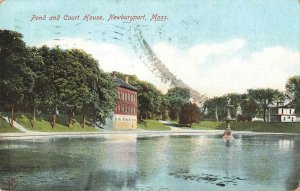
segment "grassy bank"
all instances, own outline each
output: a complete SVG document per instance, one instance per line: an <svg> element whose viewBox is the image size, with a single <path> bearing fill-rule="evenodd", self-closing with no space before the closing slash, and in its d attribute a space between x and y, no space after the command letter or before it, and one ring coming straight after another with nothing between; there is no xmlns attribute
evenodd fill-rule
<svg viewBox="0 0 300 191"><path fill-rule="evenodd" d="M0 133L7 133L16 132L20 132L19 130L15 128L11 128L11 125L6 121L2 118L0 118Z"/></svg>
<svg viewBox="0 0 300 191"><path fill-rule="evenodd" d="M138 128L146 130L170 130L170 127L167 126L156 120L143 120L143 121L138 123Z"/></svg>
<svg viewBox="0 0 300 191"><path fill-rule="evenodd" d="M232 122L231 125L231 130L242 131L265 132L284 133L296 133L300 134L300 123L275 123L255 122ZM204 121L203 121L199 123L195 123L192 125L192 129L202 130L200 129L206 130L210 129L214 130L217 129L222 130L226 128L226 123L224 122Z"/></svg>
<svg viewBox="0 0 300 191"><path fill-rule="evenodd" d="M54 128L53 129L50 123L51 116L50 115L42 114L37 114L36 117L34 128L32 126L32 115L27 113L15 113L15 121L16 121L27 129L32 131L49 132L70 132L77 131L75 132L82 131L98 131L87 121L84 129L82 123L79 123L82 121L81 116L74 116L70 129L68 126L68 116L59 115L56 119L56 124ZM5 131L1 129L0 128L0 132L2 133ZM8 113L7 115L10 117Z"/></svg>
<svg viewBox="0 0 300 191"><path fill-rule="evenodd" d="M285 133L295 133L300 134L300 123L273 123L255 122L235 122L237 123L233 123L232 122L231 129L239 131L245 131L264 132ZM225 124L223 126L225 129Z"/></svg>
<svg viewBox="0 0 300 191"><path fill-rule="evenodd" d="M202 121L198 123L193 123L192 125L192 129L202 130L206 130L213 129L213 130L218 129L216 130L221 129L223 129L224 123L224 122L207 121L206 121Z"/></svg>

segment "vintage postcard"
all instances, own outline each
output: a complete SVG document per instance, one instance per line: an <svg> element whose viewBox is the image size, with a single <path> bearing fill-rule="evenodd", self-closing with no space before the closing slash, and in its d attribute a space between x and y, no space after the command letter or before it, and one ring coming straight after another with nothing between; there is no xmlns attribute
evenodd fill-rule
<svg viewBox="0 0 300 191"><path fill-rule="evenodd" d="M74 0L70 1L54 0L0 0L0 190L29 191L73 191L128 190L213 191L217 190L236 191L300 191L300 2L296 0L106 0Z"/></svg>

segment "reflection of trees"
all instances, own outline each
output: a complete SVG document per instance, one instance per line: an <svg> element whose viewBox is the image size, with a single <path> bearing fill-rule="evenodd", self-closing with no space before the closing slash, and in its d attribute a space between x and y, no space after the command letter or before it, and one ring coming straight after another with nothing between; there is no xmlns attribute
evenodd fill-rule
<svg viewBox="0 0 300 191"><path fill-rule="evenodd" d="M157 171L163 163L165 159L164 154L166 148L165 148L167 143L167 139L163 137L159 137L157 138L139 138L137 142L137 149L136 147L137 153L137 168L139 179L146 179L156 174Z"/></svg>
<svg viewBox="0 0 300 191"><path fill-rule="evenodd" d="M289 190L293 190L297 188L299 184L300 178L300 146L299 148L300 142L300 137L298 136L294 138L294 144L292 156L292 162L289 164L291 165L290 169L292 170L291 174L287 177L285 181L286 183L286 189Z"/></svg>
<svg viewBox="0 0 300 191"><path fill-rule="evenodd" d="M186 173L190 172L190 167L194 161L193 154L193 150L194 144L193 146L192 136L182 136L184 137L178 136L174 136L169 139L170 143L167 145L169 145L168 150L168 157L169 155L168 162L169 166L168 167L170 172L182 172Z"/></svg>
<svg viewBox="0 0 300 191"><path fill-rule="evenodd" d="M134 188L138 177L135 172L123 172L111 170L98 170L100 171L88 172L81 174L81 179L75 181L77 182L72 185L76 185L79 186L74 189L76 190L101 190L114 190L125 190Z"/></svg>

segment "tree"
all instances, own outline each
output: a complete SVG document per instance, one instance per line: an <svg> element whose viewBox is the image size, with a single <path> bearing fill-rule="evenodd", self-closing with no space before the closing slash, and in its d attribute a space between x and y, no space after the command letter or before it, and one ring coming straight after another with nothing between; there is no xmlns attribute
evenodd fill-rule
<svg viewBox="0 0 300 191"><path fill-rule="evenodd" d="M181 108L179 115L179 124L189 124L191 128L192 127L192 123L199 122L200 118L200 110L198 106L194 103L188 103L184 105Z"/></svg>
<svg viewBox="0 0 300 191"><path fill-rule="evenodd" d="M278 90L271 89L267 88L269 89L248 89L248 94L250 99L252 99L257 103L261 110L263 117L265 123L266 117L266 112L270 104L279 99L283 99L284 97L283 93L278 91Z"/></svg>
<svg viewBox="0 0 300 191"><path fill-rule="evenodd" d="M223 96L219 97L215 97L205 101L203 108L205 108L205 117L211 120L214 119L218 120L217 121L221 119L221 120L225 118L227 114L226 106L227 102L227 98L226 96Z"/></svg>
<svg viewBox="0 0 300 191"><path fill-rule="evenodd" d="M46 75L45 76L45 81L44 85L45 94L43 99L43 103L46 107L46 111L48 111L51 113L52 117L50 124L51 124L52 128L54 128L56 124L56 116L58 109L58 107L62 105L62 100L63 96L61 94L63 90L63 85L61 85L65 80L63 77L65 76L65 72L64 67L64 59L65 55L63 51L60 48L56 47L52 49L46 46L42 46L39 50L39 54L42 56L45 66L43 67L41 72Z"/></svg>
<svg viewBox="0 0 300 191"><path fill-rule="evenodd" d="M35 118L36 108L37 108L42 104L42 100L45 95L44 87L45 83L45 75L46 74L42 73L42 69L44 66L43 58L42 57L39 53L37 48L32 48L28 47L27 49L28 55L27 62L27 66L32 70L33 74L33 79L34 83L33 86L32 91L27 92L24 96L24 100L25 108L31 108L33 113L32 115L31 124L34 129L35 126Z"/></svg>
<svg viewBox="0 0 300 191"><path fill-rule="evenodd" d="M169 106L170 116L172 120L177 120L181 108L184 104L189 103L190 98L191 98L189 90L185 88L175 87L170 89L169 89L166 95L169 103L170 104Z"/></svg>
<svg viewBox="0 0 300 191"><path fill-rule="evenodd" d="M0 91L0 95L1 105L4 107L11 107L11 126L13 127L14 116L14 112L15 106L22 103L25 95L32 91L34 81L33 74L32 70L27 66L28 56L28 52L27 50L21 34L13 31L5 30L0 30Z"/></svg>
<svg viewBox="0 0 300 191"><path fill-rule="evenodd" d="M150 118L154 118L154 115L158 113L162 100L162 95L160 91L152 84L148 83L149 82L140 81L139 83L134 85L138 90L138 105L139 115L139 119Z"/></svg>
<svg viewBox="0 0 300 191"><path fill-rule="evenodd" d="M43 57L45 65L42 72L46 74L47 86L47 94L44 99L44 103L48 106L52 115L52 120L51 125L55 128L56 111L58 110L63 111L69 115L68 125L71 126L72 118L76 110L81 109L82 116L82 123L84 128L87 116L93 116L95 125L97 121L104 123L105 119L114 108L117 96L115 85L111 77L98 68L98 62L88 54L81 50L63 50L57 47L51 49L45 46L40 49L40 53Z"/></svg>
<svg viewBox="0 0 300 191"><path fill-rule="evenodd" d="M160 114L162 120L168 120L169 116L169 112L168 109L170 106L170 104L168 100L166 95L162 95L161 98L161 102L159 110L159 114Z"/></svg>
<svg viewBox="0 0 300 191"><path fill-rule="evenodd" d="M255 117L258 107L258 105L255 100L248 98L244 99L241 103L241 106L243 114L242 115L240 120L245 121L243 120L250 121Z"/></svg>
<svg viewBox="0 0 300 191"><path fill-rule="evenodd" d="M285 87L288 95L291 98L292 102L292 103L295 107L297 112L299 112L300 110L300 77L299 75L295 75L295 76L290 77L287 82Z"/></svg>

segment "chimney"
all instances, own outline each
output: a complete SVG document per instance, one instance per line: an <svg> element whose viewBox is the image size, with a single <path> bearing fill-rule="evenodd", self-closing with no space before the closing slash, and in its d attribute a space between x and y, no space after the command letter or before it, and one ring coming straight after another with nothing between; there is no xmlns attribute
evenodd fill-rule
<svg viewBox="0 0 300 191"><path fill-rule="evenodd" d="M129 77L127 76L125 76L125 82L128 84Z"/></svg>
<svg viewBox="0 0 300 191"><path fill-rule="evenodd" d="M115 71L112 72L112 77L115 78L116 78L117 74L117 72Z"/></svg>

